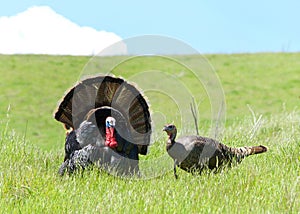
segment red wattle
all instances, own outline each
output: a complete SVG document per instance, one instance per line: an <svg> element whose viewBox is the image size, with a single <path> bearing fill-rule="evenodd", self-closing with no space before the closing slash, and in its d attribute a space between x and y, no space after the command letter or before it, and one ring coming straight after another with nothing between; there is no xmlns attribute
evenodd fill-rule
<svg viewBox="0 0 300 214"><path fill-rule="evenodd" d="M106 127L106 135L105 146L109 146L109 145L111 141L111 133L109 127Z"/></svg>
<svg viewBox="0 0 300 214"><path fill-rule="evenodd" d="M115 137L115 129L112 127L110 127L110 131L111 135L110 144L109 146L112 148L116 148L118 145L118 144Z"/></svg>
<svg viewBox="0 0 300 214"><path fill-rule="evenodd" d="M111 148L115 148L119 145L118 144L115 137L115 131L113 127L106 127L106 136L105 145Z"/></svg>

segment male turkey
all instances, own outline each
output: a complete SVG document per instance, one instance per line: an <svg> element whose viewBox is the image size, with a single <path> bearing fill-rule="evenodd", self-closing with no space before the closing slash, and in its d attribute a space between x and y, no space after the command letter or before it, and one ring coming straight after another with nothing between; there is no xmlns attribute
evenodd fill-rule
<svg viewBox="0 0 300 214"><path fill-rule="evenodd" d="M65 127L68 131L65 143L65 155L64 162L60 168L59 172L62 176L66 170L72 172L80 167L84 168L92 163L98 162L102 167L104 163L109 167L114 166L119 173L138 172L138 154L146 155L148 146L150 144L151 126L151 121L148 104L142 94L134 86L119 78L108 76L98 76L83 80L74 86L63 98L54 116L56 120L63 123Z"/></svg>
<svg viewBox="0 0 300 214"><path fill-rule="evenodd" d="M203 169L207 168L212 170L217 169L222 166L235 162L240 163L244 157L255 154L263 153L267 151L267 147L261 145L259 146L248 146L237 148L232 148L225 145L213 139L199 136L195 135L189 136L184 136L179 138L175 141L177 130L175 125L171 124L164 126L163 131L165 131L169 137L166 145L166 149L168 153L174 161L174 175L177 179L176 166L178 166L182 169L188 172L195 173L193 172L201 173Z"/></svg>

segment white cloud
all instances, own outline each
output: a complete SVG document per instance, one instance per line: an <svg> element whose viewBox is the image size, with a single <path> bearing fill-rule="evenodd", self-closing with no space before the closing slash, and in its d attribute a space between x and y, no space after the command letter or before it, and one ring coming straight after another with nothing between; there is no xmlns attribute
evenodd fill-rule
<svg viewBox="0 0 300 214"><path fill-rule="evenodd" d="M0 17L0 53L5 54L40 54L63 55L92 55L97 54L105 48L121 40L121 38L112 32L98 31L90 27L82 27L74 23L53 11L49 6L36 6L30 8L23 12L11 17ZM121 42L113 50L113 54L110 50L106 55L121 54L126 54L126 45Z"/></svg>

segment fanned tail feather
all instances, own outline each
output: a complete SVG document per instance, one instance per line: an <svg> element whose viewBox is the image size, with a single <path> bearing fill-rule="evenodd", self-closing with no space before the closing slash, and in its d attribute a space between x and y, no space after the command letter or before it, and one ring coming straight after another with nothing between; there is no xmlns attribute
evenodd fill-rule
<svg viewBox="0 0 300 214"><path fill-rule="evenodd" d="M230 150L231 154L232 154L239 157L245 157L251 155L263 153L268 151L268 148L262 145L258 146L247 146L236 148L230 148Z"/></svg>
<svg viewBox="0 0 300 214"><path fill-rule="evenodd" d="M71 128L74 130L78 129L82 121L85 120L92 110L99 111L105 112L102 117L110 116L114 112L119 112L128 124L127 129L130 133L132 137L133 143L138 144L140 154L146 154L148 145L150 144L151 126L151 122L149 110L149 107L145 99L139 90L134 86L128 83L122 79L110 76L98 76L96 77L88 78L76 84L64 97L54 115L55 119L63 123L67 130ZM99 126L99 122L97 127L102 131L104 124Z"/></svg>

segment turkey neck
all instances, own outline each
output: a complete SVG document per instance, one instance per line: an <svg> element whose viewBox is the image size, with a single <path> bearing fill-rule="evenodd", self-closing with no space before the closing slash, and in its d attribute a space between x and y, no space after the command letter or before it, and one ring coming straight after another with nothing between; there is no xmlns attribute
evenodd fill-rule
<svg viewBox="0 0 300 214"><path fill-rule="evenodd" d="M177 132L175 130L174 133L167 134L169 135L169 136L166 147L167 152L175 143L175 140Z"/></svg>

